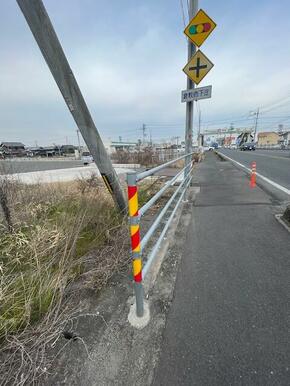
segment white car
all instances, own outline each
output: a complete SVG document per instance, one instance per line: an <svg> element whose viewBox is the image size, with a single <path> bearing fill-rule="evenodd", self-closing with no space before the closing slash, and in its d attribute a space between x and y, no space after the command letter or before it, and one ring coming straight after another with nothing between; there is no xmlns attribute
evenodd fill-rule
<svg viewBox="0 0 290 386"><path fill-rule="evenodd" d="M82 159L84 165L87 165L93 162L94 161L92 155L88 152L83 152L82 155L81 159Z"/></svg>

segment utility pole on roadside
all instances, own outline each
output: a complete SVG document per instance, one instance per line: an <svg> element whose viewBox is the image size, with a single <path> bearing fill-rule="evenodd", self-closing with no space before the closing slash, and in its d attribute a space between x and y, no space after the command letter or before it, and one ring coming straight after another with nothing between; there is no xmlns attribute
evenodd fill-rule
<svg viewBox="0 0 290 386"><path fill-rule="evenodd" d="M24 16L54 78L73 117L89 150L92 155L107 188L114 200L120 211L125 211L127 206L119 179L113 167L99 133L95 125L85 101L72 71L46 10L41 0L16 0Z"/></svg>
<svg viewBox="0 0 290 386"><path fill-rule="evenodd" d="M253 114L256 116L255 119L254 134L254 141L255 143L257 128L258 124L259 112L259 107L256 112Z"/></svg>
<svg viewBox="0 0 290 386"><path fill-rule="evenodd" d="M201 109L199 108L198 123L198 137L197 135L198 142L198 146L201 146L200 136L201 128Z"/></svg>
<svg viewBox="0 0 290 386"><path fill-rule="evenodd" d="M77 132L78 144L79 157L81 160L81 147L80 142L79 129L77 129L76 132Z"/></svg>
<svg viewBox="0 0 290 386"><path fill-rule="evenodd" d="M194 101L186 102L186 117L185 140L185 150L186 154L191 153L192 151L192 147L193 125L193 117ZM198 10L198 0L189 0L189 21L197 14ZM188 38L188 62L196 52L196 46ZM195 87L193 81L187 76L187 90L193 89ZM188 166L191 161L191 156L187 156L185 161ZM185 173L185 177L189 172L189 168L187 168Z"/></svg>

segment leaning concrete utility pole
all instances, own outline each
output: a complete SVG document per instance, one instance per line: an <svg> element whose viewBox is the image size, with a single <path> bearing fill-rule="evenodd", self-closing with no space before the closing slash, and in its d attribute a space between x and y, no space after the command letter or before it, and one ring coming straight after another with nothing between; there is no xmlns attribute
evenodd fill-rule
<svg viewBox="0 0 290 386"><path fill-rule="evenodd" d="M120 182L104 146L79 87L62 48L52 24L45 8L41 0L16 0L45 59L48 66L62 94L67 105L100 172L107 188L121 211L126 210L126 204Z"/></svg>
<svg viewBox="0 0 290 386"><path fill-rule="evenodd" d="M186 103L186 118L185 141L185 148L186 154L192 153L192 148L193 126L193 112L194 102L190 101ZM189 0L189 21L195 16L198 11L198 0ZM188 38L188 62L196 52L196 46ZM187 90L194 89L194 82L187 76ZM185 161L188 166L191 160L191 156L188 156ZM190 170L187 167L185 175Z"/></svg>

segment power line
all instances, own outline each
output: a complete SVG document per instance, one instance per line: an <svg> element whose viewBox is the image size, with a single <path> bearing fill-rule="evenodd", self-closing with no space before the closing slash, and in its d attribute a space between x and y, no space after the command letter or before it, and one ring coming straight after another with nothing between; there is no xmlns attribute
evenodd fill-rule
<svg viewBox="0 0 290 386"><path fill-rule="evenodd" d="M184 126L184 123L170 124L165 124L159 123L161 124L146 124L147 127L153 127L151 128L158 127L158 128L161 127L161 128L164 127L164 128L171 127L180 127Z"/></svg>
<svg viewBox="0 0 290 386"><path fill-rule="evenodd" d="M273 107L269 108L265 111L262 112L262 114L266 114L271 111L273 110L282 108L284 106L289 105L290 108L290 101L286 101L288 102L283 102L275 106L275 104Z"/></svg>
<svg viewBox="0 0 290 386"><path fill-rule="evenodd" d="M290 98L290 95L286 96L288 97L284 97L280 99L275 102L273 102L269 104L262 106L261 105L261 110L267 109L266 110L269 108L271 108L271 107L281 103L282 102Z"/></svg>
<svg viewBox="0 0 290 386"><path fill-rule="evenodd" d="M236 118L232 117L231 119L221 119L208 121L204 121L204 123L210 126L215 125L228 124L226 123L239 122L250 121L252 117L253 116L248 116L250 117L240 118ZM264 116L259 118L259 119L261 122L274 119L280 119L287 118L289 117L288 113L287 115L275 116Z"/></svg>
<svg viewBox="0 0 290 386"><path fill-rule="evenodd" d="M187 13L189 16L190 18L189 11L189 0L186 0L187 9Z"/></svg>
<svg viewBox="0 0 290 386"><path fill-rule="evenodd" d="M183 3L183 0L180 0L180 4L181 8L182 16L184 27L185 28L186 26L185 15Z"/></svg>

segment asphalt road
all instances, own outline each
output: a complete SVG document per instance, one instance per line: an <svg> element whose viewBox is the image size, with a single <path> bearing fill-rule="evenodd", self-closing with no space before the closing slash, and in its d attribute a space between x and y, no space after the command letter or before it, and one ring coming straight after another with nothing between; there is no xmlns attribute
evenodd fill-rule
<svg viewBox="0 0 290 386"><path fill-rule="evenodd" d="M189 227L177 278L174 297L168 316L161 351L160 361L155 373L154 386L194 385L201 386L288 386L290 382L290 349L289 342L290 320L290 262L289 258L290 242L290 234L274 217L274 213L280 208L272 206L272 198L258 187L250 189L248 176L228 162L222 162L212 153L208 153L203 163L199 165L196 171L194 183L201 188L194 204L193 216ZM252 157L244 154L240 157Z"/></svg>
<svg viewBox="0 0 290 386"><path fill-rule="evenodd" d="M257 165L257 172L290 190L290 150L280 151L262 150L250 151L246 151L223 149L219 149L218 151L241 163L250 169L252 161L256 161Z"/></svg>
<svg viewBox="0 0 290 386"><path fill-rule="evenodd" d="M0 175L6 174L25 173L37 171L53 170L71 168L83 166L83 162L76 160L38 160L28 159L26 160L17 159L13 160L0 160Z"/></svg>

